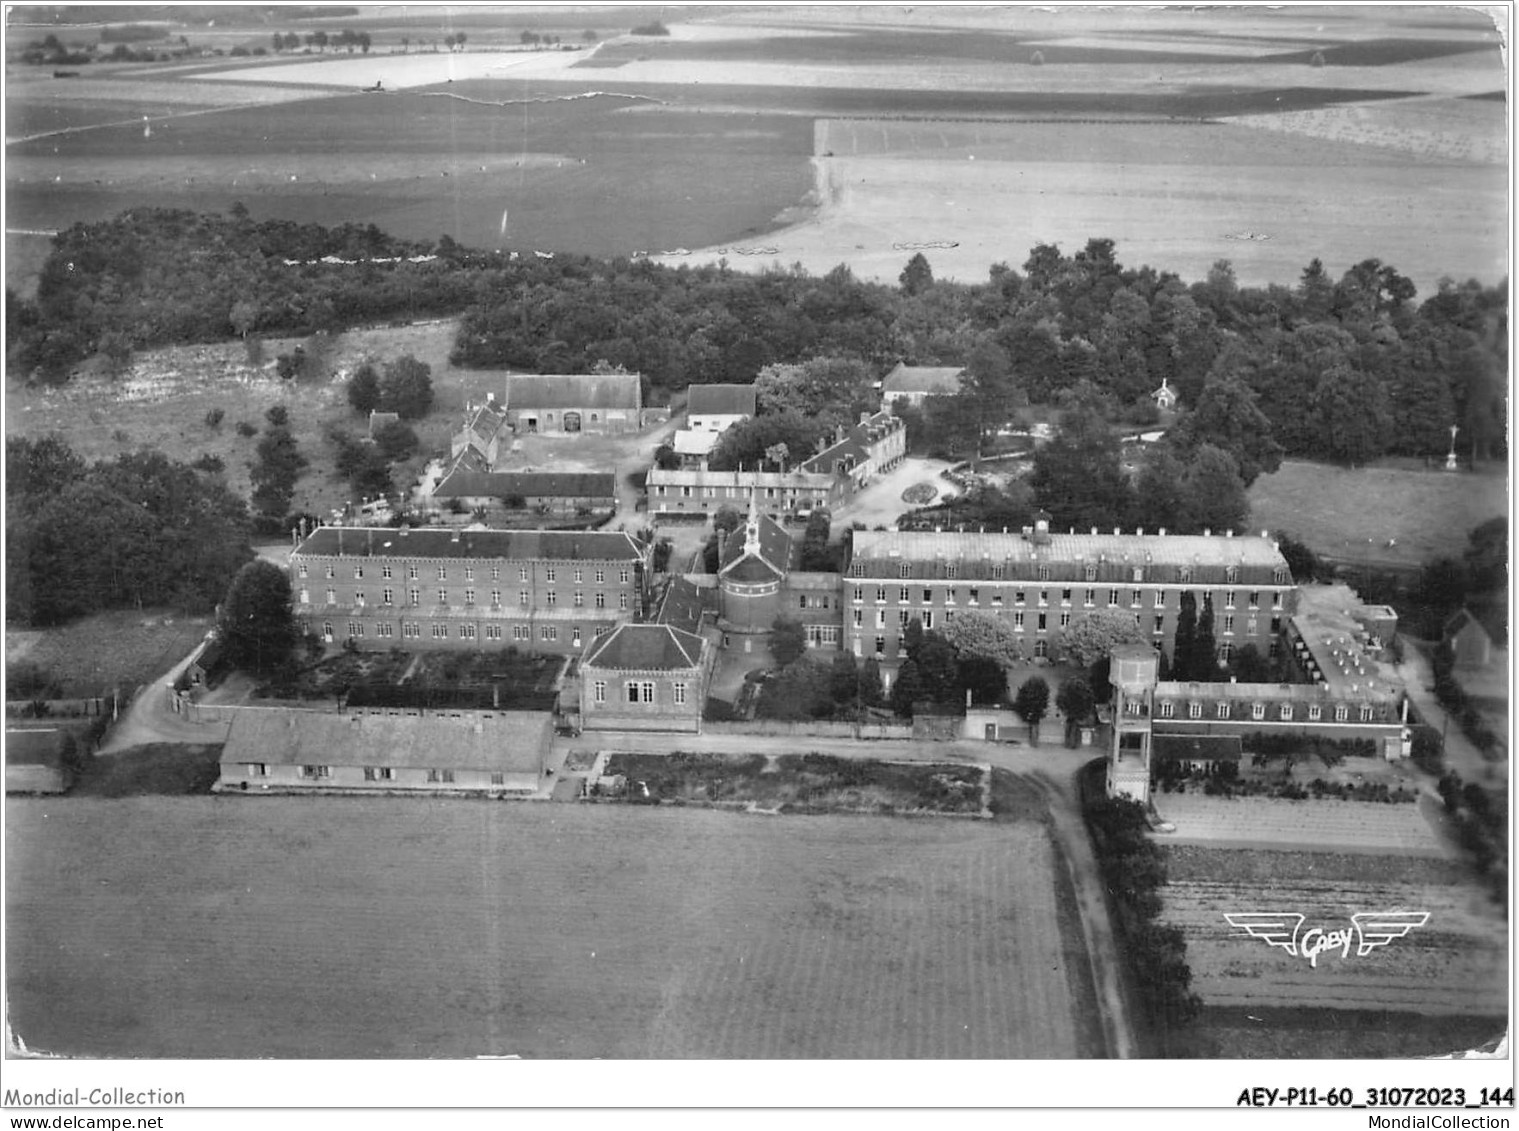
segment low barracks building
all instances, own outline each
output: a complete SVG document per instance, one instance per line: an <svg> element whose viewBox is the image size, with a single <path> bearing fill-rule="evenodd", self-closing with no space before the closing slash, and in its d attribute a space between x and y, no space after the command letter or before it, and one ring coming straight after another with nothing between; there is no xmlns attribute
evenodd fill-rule
<svg viewBox="0 0 1519 1131"><path fill-rule="evenodd" d="M856 654L896 661L903 652L903 637L911 620L921 618L924 629L942 629L959 611L972 610L999 616L1026 640L1025 654L1035 657L1056 656L1062 629L1084 614L1101 609L1120 609L1132 614L1155 648L1172 651L1182 592L1191 591L1201 615L1205 597L1211 594L1220 659L1228 660L1236 649L1254 643L1264 655L1276 653L1285 621L1295 611L1297 595L1287 564L1274 542L1265 536L1133 534L1051 534L1045 521L1020 533L856 531L843 582L844 646Z"/></svg>
<svg viewBox="0 0 1519 1131"><path fill-rule="evenodd" d="M303 627L328 641L352 639L359 648L429 650L450 647L472 649L513 644L524 650L573 654L599 635L642 614L652 549L625 532L567 532L320 527L292 551L289 566L295 614Z"/></svg>

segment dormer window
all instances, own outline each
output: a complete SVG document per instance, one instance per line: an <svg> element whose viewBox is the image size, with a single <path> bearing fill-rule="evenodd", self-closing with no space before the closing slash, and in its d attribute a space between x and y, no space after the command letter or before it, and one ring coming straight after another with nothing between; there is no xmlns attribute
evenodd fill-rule
<svg viewBox="0 0 1519 1131"><path fill-rule="evenodd" d="M1193 576L1193 572L1191 566L1183 565L1178 568L1178 581L1182 583L1191 583Z"/></svg>
<svg viewBox="0 0 1519 1131"><path fill-rule="evenodd" d="M945 567L945 578L953 578L957 577L958 569L957 565L953 563L947 563Z"/></svg>
<svg viewBox="0 0 1519 1131"><path fill-rule="evenodd" d="M1085 580L1089 581L1095 581L1097 576L1097 565L1088 563L1085 567Z"/></svg>
<svg viewBox="0 0 1519 1131"><path fill-rule="evenodd" d="M1224 571L1226 583L1231 584L1237 583L1238 579L1238 566L1226 566Z"/></svg>
<svg viewBox="0 0 1519 1131"><path fill-rule="evenodd" d="M1142 566L1135 566L1133 570L1133 583L1141 583L1143 580L1144 571Z"/></svg>

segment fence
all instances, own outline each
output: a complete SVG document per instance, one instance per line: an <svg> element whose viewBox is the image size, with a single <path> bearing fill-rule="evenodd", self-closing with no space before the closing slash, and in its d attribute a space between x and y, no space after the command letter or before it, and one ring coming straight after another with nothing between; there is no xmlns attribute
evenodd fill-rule
<svg viewBox="0 0 1519 1131"><path fill-rule="evenodd" d="M909 724L861 724L823 721L807 722L791 722L771 720L757 720L745 722L704 722L701 729L704 734L717 734L810 737L827 737L845 739L880 740L904 740L913 738L913 727Z"/></svg>
<svg viewBox="0 0 1519 1131"><path fill-rule="evenodd" d="M71 718L94 717L113 713L113 699L109 697L89 697L85 698L38 700L23 699L7 700L5 704L5 715L12 718Z"/></svg>

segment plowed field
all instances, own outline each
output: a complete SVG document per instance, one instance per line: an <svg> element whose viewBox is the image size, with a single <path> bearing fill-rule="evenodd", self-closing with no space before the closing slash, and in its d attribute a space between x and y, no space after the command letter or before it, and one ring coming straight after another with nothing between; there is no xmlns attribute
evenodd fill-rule
<svg viewBox="0 0 1519 1131"><path fill-rule="evenodd" d="M837 817L767 818L688 810L353 799L8 800L7 957L10 1025L29 1047L81 1057L457 1057L479 1054L555 1057L1056 1058L1095 1054L1095 1019L1085 1015L1087 961L1077 931L1063 931L1052 849L1042 823L925 821Z"/></svg>

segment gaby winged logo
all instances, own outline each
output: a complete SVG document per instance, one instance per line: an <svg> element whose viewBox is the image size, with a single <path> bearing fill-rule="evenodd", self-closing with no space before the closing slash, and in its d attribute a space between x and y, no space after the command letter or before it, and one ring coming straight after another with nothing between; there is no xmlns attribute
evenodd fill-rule
<svg viewBox="0 0 1519 1131"><path fill-rule="evenodd" d="M1363 912L1350 915L1351 927L1325 931L1317 927L1302 931L1306 916L1293 912L1264 912L1224 913L1230 925L1285 951L1291 956L1306 958L1315 968L1319 954L1338 951L1342 958L1348 958L1351 944L1355 941L1357 957L1365 957L1373 950L1405 936L1428 921L1430 913L1422 911L1391 910L1382 912Z"/></svg>

